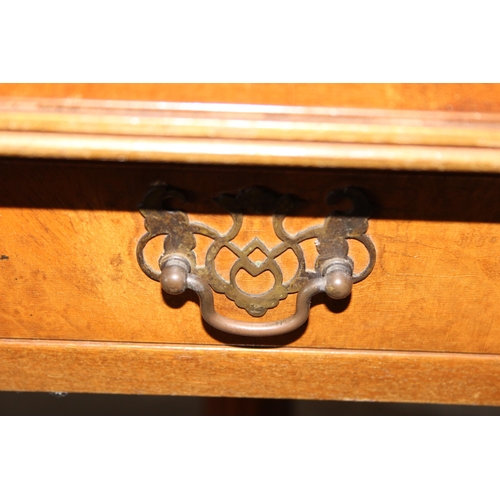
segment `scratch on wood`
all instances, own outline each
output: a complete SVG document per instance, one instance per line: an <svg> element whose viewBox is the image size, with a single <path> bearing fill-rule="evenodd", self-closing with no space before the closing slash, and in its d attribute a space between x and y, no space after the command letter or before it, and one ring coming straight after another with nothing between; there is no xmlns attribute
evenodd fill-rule
<svg viewBox="0 0 500 500"><path fill-rule="evenodd" d="M0 260L8 260L9 258L9 257L5 255L1 255L0 258Z"/></svg>

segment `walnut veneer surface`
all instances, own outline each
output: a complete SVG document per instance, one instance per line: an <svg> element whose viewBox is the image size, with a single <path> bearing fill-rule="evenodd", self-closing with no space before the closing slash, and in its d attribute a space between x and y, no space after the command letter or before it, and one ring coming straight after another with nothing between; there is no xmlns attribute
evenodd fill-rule
<svg viewBox="0 0 500 500"><path fill-rule="evenodd" d="M500 176L499 86L493 85L191 85L82 85L0 85L0 218L0 389L93 392L438 402L500 405L500 330L497 305L500 297ZM134 249L145 228L138 206L152 182L163 181L189 194L188 215L223 231L231 220L212 200L218 194L258 185L301 197L306 203L284 224L291 233L320 221L329 213L325 197L334 189L355 185L367 194L374 209L368 231L377 249L377 263L370 277L354 286L351 298L335 302L323 296L315 297L307 325L285 336L255 340L220 333L202 322L195 294L169 297L138 268ZM294 105L361 106L366 110L282 109L267 113L265 108L177 108L155 102L179 100ZM242 245L257 234L270 247L277 242L268 219L249 216L237 241ZM217 296L217 311L231 317L248 320L248 316L223 296ZM291 315L295 300L293 295L263 317L267 321ZM240 285L255 294L270 283L242 276ZM351 254L360 267L367 255L353 243ZM281 263L286 275L297 264L292 257L284 255ZM221 254L219 269L226 273L233 257ZM309 267L315 262L313 241L306 251ZM153 245L147 257L154 263L161 248ZM98 100L102 98L131 99L131 104ZM201 258L207 242L199 238L197 249ZM413 109L418 112L373 110L367 108ZM37 97L72 98L67 101L41 100ZM237 118L239 129L230 125Z"/></svg>

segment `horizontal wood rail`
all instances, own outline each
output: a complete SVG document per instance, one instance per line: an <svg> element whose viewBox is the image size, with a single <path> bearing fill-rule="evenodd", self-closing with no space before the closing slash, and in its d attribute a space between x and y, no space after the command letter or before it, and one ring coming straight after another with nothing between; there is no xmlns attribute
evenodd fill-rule
<svg viewBox="0 0 500 500"><path fill-rule="evenodd" d="M248 349L228 347L97 342L0 340L0 387L6 391L80 392L249 397L446 403L455 404L500 405L500 356L492 355L315 349Z"/></svg>
<svg viewBox="0 0 500 500"><path fill-rule="evenodd" d="M227 104L150 102L68 99L21 99L0 97L0 155L34 157L102 160L240 164L259 164L273 166L332 167L410 170L500 172L500 113L387 110Z"/></svg>

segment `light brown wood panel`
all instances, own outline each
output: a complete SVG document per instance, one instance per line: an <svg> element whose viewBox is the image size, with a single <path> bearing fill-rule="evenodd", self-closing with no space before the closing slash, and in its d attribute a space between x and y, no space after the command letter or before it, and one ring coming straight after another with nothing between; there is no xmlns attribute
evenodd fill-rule
<svg viewBox="0 0 500 500"><path fill-rule="evenodd" d="M0 132L0 152L5 156L43 158L58 158L83 160L110 160L126 162L137 162L142 161L200 163L237 165L262 165L270 167L280 167L295 166L299 167L352 168L381 170L434 171L500 173L500 148L461 148L381 145L313 143L304 142L292 143L273 141L253 141L193 139L189 138L135 138L98 136L91 139L83 134L55 134Z"/></svg>
<svg viewBox="0 0 500 500"><path fill-rule="evenodd" d="M418 170L500 172L500 115L488 113L419 112L383 110L206 104L139 102L135 101L23 100L8 98L0 101L0 154L9 156L130 161L176 161L189 163L200 162L231 164L259 164L271 166L292 166Z"/></svg>
<svg viewBox="0 0 500 500"><path fill-rule="evenodd" d="M226 347L149 345L141 344L2 340L0 344L0 388L10 391L92 392L109 393L213 396L415 402L486 405L500 405L500 360L499 356L455 354L419 354L400 352L346 351L283 348L258 350Z"/></svg>
<svg viewBox="0 0 500 500"><path fill-rule="evenodd" d="M201 102L213 102L315 106L329 106L423 110L500 112L500 84L462 84L458 83L446 84L383 84L305 84L289 83L259 84L253 83L223 84L123 84L72 83L60 84L21 84L0 84L0 96L28 97L102 99Z"/></svg>
<svg viewBox="0 0 500 500"><path fill-rule="evenodd" d="M237 165L262 165L270 167L295 167L352 168L381 170L434 171L500 173L500 148L470 148L438 147L350 144L311 142L258 141L144 137L131 139L126 137L108 137L104 135L89 137L83 134L45 134L33 132L0 132L0 153L4 156L43 158L58 158L83 160L110 160L126 162L137 162L142 161L200 163Z"/></svg>
<svg viewBox="0 0 500 500"><path fill-rule="evenodd" d="M395 401L500 405L500 327L498 307L500 296L500 177L491 174L500 172L498 134L500 85L480 84L184 84L60 84L0 84L0 155L47 158L38 160L0 159L0 339L0 386L1 390L125 393ZM307 203L286 221L292 231L321 220L329 210L323 201L330 190L355 185L366 193L375 208L369 230L377 249L379 259L371 276L355 286L351 298L337 303L318 295L314 300L309 322L297 331L282 337L256 340L220 334L202 322L195 294L169 298L137 266L134 247L145 230L138 206L152 182L164 181L187 192L189 216L223 229L229 219L212 200L215 195L257 185L301 196ZM371 109L335 111L302 109L277 117L221 113L189 115L157 113L162 104L154 101L216 102L305 106L356 107ZM238 240L240 245L257 234L271 246L273 242L268 221L250 218ZM248 321L248 316L223 297L217 296L218 311ZM292 297L260 320L289 316L295 305ZM21 103L19 97L70 98L57 106L40 100ZM255 291L267 285L242 277L240 285ZM217 266L226 273L230 261L227 255ZM314 244L307 247L309 265L314 262ZM448 172L444 174L411 172L418 169ZM294 258L282 262L290 274ZM153 263L158 256L153 246L148 254ZM52 158L88 159L93 161L61 161ZM83 98L99 100L95 103L73 101ZM364 257L353 248L356 260Z"/></svg>
<svg viewBox="0 0 500 500"><path fill-rule="evenodd" d="M129 101L82 100L76 99L17 99L0 97L0 130L7 131L40 132L126 136L178 137L259 140L273 140L352 143L496 147L500 146L500 113L413 111L371 109L262 105Z"/></svg>
<svg viewBox="0 0 500 500"><path fill-rule="evenodd" d="M205 166L192 168L171 164L125 169L113 163L99 169L92 163L80 163L4 160L0 166L2 176L0 220L0 281L1 312L0 336L6 338L97 340L191 344L288 345L298 347L492 353L500 353L499 301L500 297L500 208L498 201L500 178L494 176L382 173L291 169L284 172L255 168L224 169ZM162 294L159 284L144 276L135 259L136 240L144 233L143 220L137 208L152 182L163 180L188 193L190 216L220 228L227 227L229 217L213 201L213 197L223 192L233 193L256 184L297 195L308 202L284 224L292 233L325 217L331 209L324 203L330 190L353 185L365 191L375 207L369 231L377 247L378 260L372 275L354 287L351 299L335 302L322 296L315 297L308 325L289 335L256 341L222 334L202 323L196 296L189 293L175 298ZM242 244L258 234L269 246L274 242L268 220L253 221L244 228L238 243ZM294 308L294 295L263 317L264 321L290 315ZM250 318L225 298L218 297L217 306L220 312L242 320ZM308 260L314 262L314 246Z"/></svg>

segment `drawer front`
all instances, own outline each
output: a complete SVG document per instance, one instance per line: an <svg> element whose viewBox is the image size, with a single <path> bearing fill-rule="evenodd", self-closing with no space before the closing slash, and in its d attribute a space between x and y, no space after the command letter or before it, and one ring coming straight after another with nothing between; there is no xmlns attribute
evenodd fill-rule
<svg viewBox="0 0 500 500"><path fill-rule="evenodd" d="M250 345L382 350L500 353L500 327L498 305L500 297L500 179L496 176L469 174L409 173L240 166L99 163L56 160L4 160L0 162L2 182L0 186L0 281L1 310L0 337L10 338L138 342L178 344L246 346ZM231 226L231 218L213 199L222 193L235 193L251 186L262 186L283 194L293 194L306 202L285 220L285 227L292 233L323 221L332 208L325 203L329 192L352 185L364 191L373 207L368 232L377 250L377 264L368 279L354 285L351 297L336 302L322 294L314 297L308 323L290 334L262 339L243 338L219 332L202 321L197 295L190 291L178 296L169 296L140 270L135 253L138 240L144 233L144 219L138 208L150 186L162 181L186 193L188 203L177 206L188 212L190 220L201 221L221 231ZM224 296L216 293L216 310L225 316L246 321L268 321L289 317L295 309L295 295L291 295L263 317L254 319ZM257 235L269 248L277 243L269 215L247 217L237 241L241 248ZM254 293L271 285L264 279L256 280L243 276L239 285ZM152 241L146 256L153 267L162 251L161 241ZM358 268L366 262L366 251L352 244L351 253ZM311 268L317 255L313 240L304 245L306 261ZM231 266L231 255L221 255L217 267L223 275ZM289 255L280 262L286 276L292 273L296 263ZM201 236L197 241L197 258L201 261L208 242Z"/></svg>

